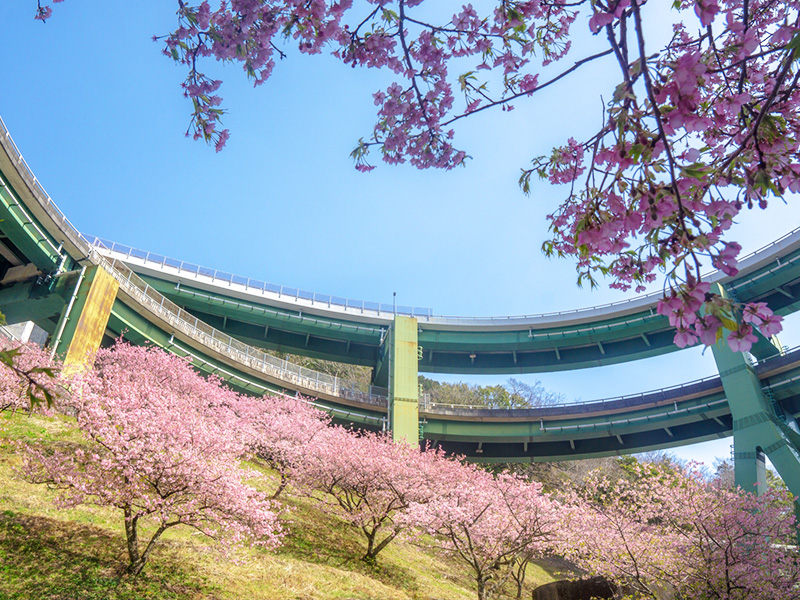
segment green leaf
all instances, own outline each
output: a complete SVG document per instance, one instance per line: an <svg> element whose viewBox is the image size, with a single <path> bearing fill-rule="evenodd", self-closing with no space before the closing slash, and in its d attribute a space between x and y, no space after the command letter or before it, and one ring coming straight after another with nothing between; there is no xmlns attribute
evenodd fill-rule
<svg viewBox="0 0 800 600"><path fill-rule="evenodd" d="M638 77L642 71L642 65L641 60L635 60L631 65L629 69L630 77L634 78Z"/></svg>
<svg viewBox="0 0 800 600"><path fill-rule="evenodd" d="M0 351L0 362L1 362L9 367L13 367L13 360L15 356L19 353L21 347Z"/></svg>
<svg viewBox="0 0 800 600"><path fill-rule="evenodd" d="M522 190L525 195L530 195L530 179L532 172L531 170L523 170L519 179L519 184Z"/></svg>
<svg viewBox="0 0 800 600"><path fill-rule="evenodd" d="M702 178L711 172L711 168L700 162L696 162L691 165L682 168L682 172L686 175L693 178L700 179Z"/></svg>
<svg viewBox="0 0 800 600"><path fill-rule="evenodd" d="M800 32L797 32L787 46L788 49L792 50L792 59L795 60L800 58Z"/></svg>
<svg viewBox="0 0 800 600"><path fill-rule="evenodd" d="M622 101L626 96L628 92L628 85L624 82L616 86L612 99L613 103L618 103Z"/></svg>

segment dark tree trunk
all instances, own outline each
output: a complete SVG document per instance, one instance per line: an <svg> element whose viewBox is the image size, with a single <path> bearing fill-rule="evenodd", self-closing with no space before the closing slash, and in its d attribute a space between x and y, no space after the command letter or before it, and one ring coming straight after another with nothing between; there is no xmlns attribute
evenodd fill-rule
<svg viewBox="0 0 800 600"><path fill-rule="evenodd" d="M137 526L138 524L138 517L133 516L130 507L124 507L124 519L127 547L129 562L126 572L135 576L139 574L144 566L139 553L138 534Z"/></svg>
<svg viewBox="0 0 800 600"><path fill-rule="evenodd" d="M289 479L287 474L281 472L281 477L279 485L276 491L272 494L271 499L277 499L286 487Z"/></svg>

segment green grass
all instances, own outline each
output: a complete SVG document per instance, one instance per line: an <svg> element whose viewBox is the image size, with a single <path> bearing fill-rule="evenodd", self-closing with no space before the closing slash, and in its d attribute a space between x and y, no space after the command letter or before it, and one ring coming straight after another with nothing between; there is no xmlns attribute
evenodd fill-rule
<svg viewBox="0 0 800 600"><path fill-rule="evenodd" d="M400 540L392 543L378 556L378 564L370 567L359 559L364 553L364 541L348 524L317 509L314 500L288 495L282 500L288 509L283 518L289 533L278 550L244 549L226 557L189 529L175 528L167 532L138 579L125 575L125 549L121 514L114 509L89 505L60 510L54 502L58 496L44 486L25 483L15 475L20 463L16 441L40 439L52 444L80 442L81 437L69 418L0 414L0 600L288 600L469 600L477 596L468 569L453 559ZM532 587L557 579L562 565L552 561L529 565L525 595L530 598Z"/></svg>

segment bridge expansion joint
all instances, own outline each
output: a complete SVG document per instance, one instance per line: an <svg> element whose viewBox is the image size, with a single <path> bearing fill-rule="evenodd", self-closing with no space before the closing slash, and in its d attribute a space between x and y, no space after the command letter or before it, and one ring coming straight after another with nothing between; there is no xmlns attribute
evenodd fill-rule
<svg viewBox="0 0 800 600"><path fill-rule="evenodd" d="M736 373L743 371L747 371L754 372L751 366L743 362L743 363L734 367L719 372L720 378L725 378Z"/></svg>

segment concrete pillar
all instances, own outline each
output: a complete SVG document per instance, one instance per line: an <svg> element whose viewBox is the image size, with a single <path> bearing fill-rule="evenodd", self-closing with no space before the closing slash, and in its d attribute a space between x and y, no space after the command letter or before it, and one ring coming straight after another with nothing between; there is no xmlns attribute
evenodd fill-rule
<svg viewBox="0 0 800 600"><path fill-rule="evenodd" d="M396 441L403 440L415 445L419 443L418 366L418 326L415 318L396 315L389 333L389 415L393 439Z"/></svg>
<svg viewBox="0 0 800 600"><path fill-rule="evenodd" d="M92 266L85 270L62 314L56 331L55 350L64 360L65 368L75 368L83 365L99 349L117 293L119 285L112 275L99 266Z"/></svg>

